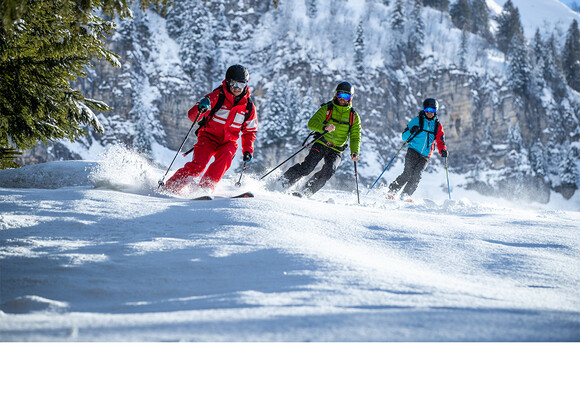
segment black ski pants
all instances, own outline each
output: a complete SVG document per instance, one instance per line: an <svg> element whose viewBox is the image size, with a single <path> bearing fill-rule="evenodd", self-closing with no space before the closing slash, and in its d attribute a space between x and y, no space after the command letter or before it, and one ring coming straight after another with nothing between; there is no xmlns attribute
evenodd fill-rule
<svg viewBox="0 0 580 410"><path fill-rule="evenodd" d="M405 159L404 170L389 186L389 193L394 194L396 193L404 186L402 194L410 196L414 193L420 181L423 172L426 168L429 162L430 158L424 156L412 149L408 149Z"/></svg>
<svg viewBox="0 0 580 410"><path fill-rule="evenodd" d="M283 176L285 178L284 185L288 187L294 184L301 178L310 174L316 167L320 161L324 159L323 167L310 178L306 185L304 192L306 196L310 196L322 188L325 184L334 174L341 161L341 154L335 150L322 144L315 143L311 148L309 153L302 163L295 164L286 171Z"/></svg>

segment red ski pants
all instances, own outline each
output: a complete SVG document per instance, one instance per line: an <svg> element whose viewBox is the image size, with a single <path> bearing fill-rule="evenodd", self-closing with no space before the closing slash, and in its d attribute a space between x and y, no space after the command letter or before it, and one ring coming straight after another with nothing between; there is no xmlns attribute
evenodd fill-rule
<svg viewBox="0 0 580 410"><path fill-rule="evenodd" d="M192 161L185 164L183 168L179 169L166 183L166 188L171 190L178 191L185 186L186 180L189 176L196 177L200 175L204 170L213 156L216 159L210 165L198 184L204 188L214 189L225 173L230 167L234 156L237 150L237 141L230 141L220 144L204 136L199 136L198 141L194 146L193 157Z"/></svg>

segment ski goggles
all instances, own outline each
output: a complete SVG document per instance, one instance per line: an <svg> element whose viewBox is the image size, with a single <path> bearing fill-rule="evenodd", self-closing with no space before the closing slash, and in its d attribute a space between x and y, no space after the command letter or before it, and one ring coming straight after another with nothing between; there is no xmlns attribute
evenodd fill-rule
<svg viewBox="0 0 580 410"><path fill-rule="evenodd" d="M338 91L337 90L336 95L337 98L341 98L347 101L350 101L352 97L353 96L349 93L344 91Z"/></svg>
<svg viewBox="0 0 580 410"><path fill-rule="evenodd" d="M436 113L436 108L428 107L424 109L424 112L429 113Z"/></svg>
<svg viewBox="0 0 580 410"><path fill-rule="evenodd" d="M241 90L245 89L246 85L246 83L233 80L232 79L229 83L230 87L233 88L241 89Z"/></svg>

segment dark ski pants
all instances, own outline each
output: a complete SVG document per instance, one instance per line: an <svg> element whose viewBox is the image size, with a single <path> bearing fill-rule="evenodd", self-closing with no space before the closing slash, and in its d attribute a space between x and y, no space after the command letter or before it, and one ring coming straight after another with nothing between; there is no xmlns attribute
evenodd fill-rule
<svg viewBox="0 0 580 410"><path fill-rule="evenodd" d="M389 193L394 194L396 193L404 186L402 194L410 196L414 193L420 181L423 172L427 167L430 158L424 156L412 149L408 149L405 159L404 170L389 186Z"/></svg>
<svg viewBox="0 0 580 410"><path fill-rule="evenodd" d="M283 176L287 180L283 182L284 186L288 187L294 184L301 178L310 174L316 167L319 162L324 158L324 164L320 171L314 174L308 181L304 192L306 196L310 196L322 188L325 184L334 174L341 161L341 153L319 143L315 143L302 163L295 164L286 171Z"/></svg>

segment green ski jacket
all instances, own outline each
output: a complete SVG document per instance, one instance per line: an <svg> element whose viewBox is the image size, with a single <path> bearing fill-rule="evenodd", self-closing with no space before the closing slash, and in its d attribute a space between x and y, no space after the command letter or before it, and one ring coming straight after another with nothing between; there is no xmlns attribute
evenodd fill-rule
<svg viewBox="0 0 580 410"><path fill-rule="evenodd" d="M332 116L326 124L324 124L327 113L327 105L325 104L315 113L308 123L308 128L312 131L323 133L326 125L331 124L335 124L335 130L324 135L325 140L337 147L342 147L349 141L349 121L352 105L345 106L341 106L333 102ZM359 154L360 143L361 139L361 122L358 113L356 113L354 122L350 131L350 152ZM315 143L327 145L324 141L320 140ZM341 150L331 146L331 148L339 152L343 152Z"/></svg>

